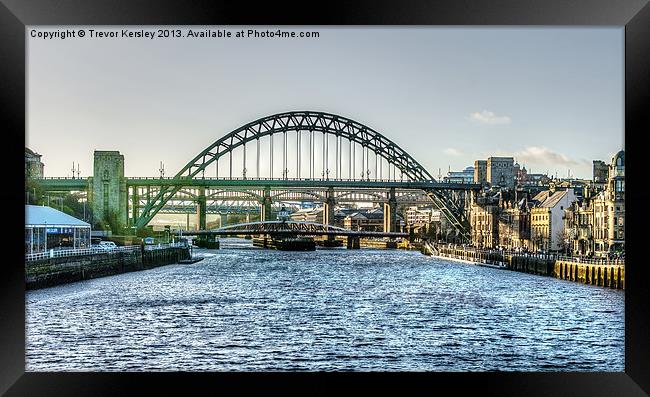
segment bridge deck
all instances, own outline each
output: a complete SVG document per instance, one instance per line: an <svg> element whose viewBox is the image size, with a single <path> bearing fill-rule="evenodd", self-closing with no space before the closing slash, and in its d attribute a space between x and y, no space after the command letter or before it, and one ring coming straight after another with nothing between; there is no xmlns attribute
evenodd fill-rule
<svg viewBox="0 0 650 397"><path fill-rule="evenodd" d="M383 232L361 231L311 231L297 230L293 231L289 230L285 231L267 231L267 232L256 230L200 230L198 231L181 231L182 236L202 236L206 235L211 236L225 236L248 235L272 235L285 236L294 235L317 236L338 236L345 237L349 236L354 237L385 237L396 238L400 237L404 238L408 237L408 233L394 232Z"/></svg>
<svg viewBox="0 0 650 397"><path fill-rule="evenodd" d="M389 188L451 190L479 190L482 185L471 183L448 183L432 181L369 180L329 179L276 179L264 178L254 179L232 178L197 178L191 179L179 178L131 177L126 179L127 186L175 186L198 187L316 187L355 188ZM47 190L57 188L75 190L84 190L88 186L89 178L43 178L36 181Z"/></svg>

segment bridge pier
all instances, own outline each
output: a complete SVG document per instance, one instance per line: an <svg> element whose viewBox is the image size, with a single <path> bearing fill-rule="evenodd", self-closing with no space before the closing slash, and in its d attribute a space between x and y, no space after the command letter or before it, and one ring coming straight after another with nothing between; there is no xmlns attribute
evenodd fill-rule
<svg viewBox="0 0 650 397"><path fill-rule="evenodd" d="M272 210L271 206L272 204L272 200L270 194L270 187L266 186L264 190L263 200L261 204L260 219L262 221L272 221Z"/></svg>
<svg viewBox="0 0 650 397"><path fill-rule="evenodd" d="M132 199L131 197L132 203L132 220L131 225L134 226L139 215L139 197L138 186L133 186L132 189Z"/></svg>
<svg viewBox="0 0 650 397"><path fill-rule="evenodd" d="M331 186L327 191L326 202L325 200L323 211L323 224L327 225L332 226L334 225L335 215L335 206L334 191ZM328 235L327 238L328 240L333 241L336 237L332 235Z"/></svg>
<svg viewBox="0 0 650 397"><path fill-rule="evenodd" d="M128 195L124 173L124 156L117 151L102 151L96 150L94 154L92 190L92 209L95 220L99 220L110 221L113 225L119 229L127 226L128 216ZM119 233L121 230L113 230L114 233Z"/></svg>
<svg viewBox="0 0 650 397"><path fill-rule="evenodd" d="M348 236L347 239L347 249L360 249L360 237L350 236Z"/></svg>
<svg viewBox="0 0 650 397"><path fill-rule="evenodd" d="M395 188L391 186L389 193L388 202L384 204L384 226L383 228L384 232L396 232L396 224L397 216L396 218L397 202L395 192Z"/></svg>
<svg viewBox="0 0 650 397"><path fill-rule="evenodd" d="M206 208L206 204L205 187L199 187L199 192L197 200L197 214L198 220L197 224L198 226L198 230L206 230L207 222Z"/></svg>

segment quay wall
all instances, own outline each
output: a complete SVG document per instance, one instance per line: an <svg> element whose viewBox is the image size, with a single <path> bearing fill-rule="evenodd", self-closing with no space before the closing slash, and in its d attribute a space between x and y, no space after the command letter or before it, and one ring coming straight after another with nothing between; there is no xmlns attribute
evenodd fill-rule
<svg viewBox="0 0 650 397"><path fill-rule="evenodd" d="M178 262L179 260L191 258L189 248L177 247L169 247L160 249L143 251L139 250L129 251L99 253L80 256L49 258L26 262L25 267L25 275L26 289L35 289L106 276L153 268Z"/></svg>
<svg viewBox="0 0 650 397"><path fill-rule="evenodd" d="M516 271L553 277L565 280L591 285L619 289L625 289L625 265L606 263L585 263L575 260L556 259L551 257L528 255L504 254L498 251L487 251L457 247L436 247L434 256L463 260L474 263L497 264L505 264L508 270Z"/></svg>
<svg viewBox="0 0 650 397"><path fill-rule="evenodd" d="M398 248L397 242L393 241L377 240L360 238L360 248L387 249L394 249Z"/></svg>
<svg viewBox="0 0 650 397"><path fill-rule="evenodd" d="M593 285L618 289L625 289L625 267L620 265L600 265L580 263L559 260L555 262L554 272L555 277L566 280L578 282L585 284Z"/></svg>

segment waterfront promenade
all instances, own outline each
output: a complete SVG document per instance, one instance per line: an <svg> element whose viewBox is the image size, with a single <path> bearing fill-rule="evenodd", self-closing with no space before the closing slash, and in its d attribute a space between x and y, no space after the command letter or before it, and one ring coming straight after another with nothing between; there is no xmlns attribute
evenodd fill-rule
<svg viewBox="0 0 650 397"><path fill-rule="evenodd" d="M548 276L591 285L620 289L625 289L625 259L595 258L582 258L548 254L517 253L498 250L488 250L460 245L449 244L445 245L438 244L434 246L425 242L422 247L422 252L429 255L462 260L478 264L503 265L506 269L511 270Z"/></svg>
<svg viewBox="0 0 650 397"><path fill-rule="evenodd" d="M34 289L123 273L154 268L160 266L177 263L181 260L189 259L191 255L189 246L182 244L161 244L153 246L126 246L109 250L99 249L53 250L42 253L27 255L25 265L25 281L27 289Z"/></svg>

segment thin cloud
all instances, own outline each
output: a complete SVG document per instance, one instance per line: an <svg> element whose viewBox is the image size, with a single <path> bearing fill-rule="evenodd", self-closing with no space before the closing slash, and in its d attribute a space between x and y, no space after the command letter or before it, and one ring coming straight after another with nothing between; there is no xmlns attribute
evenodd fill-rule
<svg viewBox="0 0 650 397"><path fill-rule="evenodd" d="M447 148L443 150L443 152L444 154L452 156L461 156L463 153L460 151L454 148Z"/></svg>
<svg viewBox="0 0 650 397"><path fill-rule="evenodd" d="M589 165L589 162L585 160L574 160L563 154L555 152L546 147L533 146L529 146L522 151L514 153L514 156L519 163L523 163L539 165L573 166Z"/></svg>
<svg viewBox="0 0 650 397"><path fill-rule="evenodd" d="M511 118L508 116L498 116L493 112L485 110L484 111L471 113L469 117L471 120L482 124L493 125L505 125L511 123Z"/></svg>

